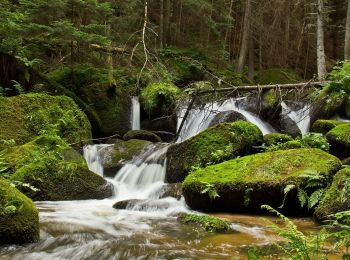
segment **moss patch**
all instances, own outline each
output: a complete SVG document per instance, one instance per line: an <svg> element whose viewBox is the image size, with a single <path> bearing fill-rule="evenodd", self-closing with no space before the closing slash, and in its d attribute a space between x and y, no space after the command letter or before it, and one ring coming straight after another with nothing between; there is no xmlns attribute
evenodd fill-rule
<svg viewBox="0 0 350 260"><path fill-rule="evenodd" d="M331 146L331 153L337 156L342 159L349 157L350 153L350 125L348 122L347 124L343 124L339 125L334 128L329 132L328 132L326 136Z"/></svg>
<svg viewBox="0 0 350 260"><path fill-rule="evenodd" d="M346 123L334 120L318 120L313 124L312 129L312 131L318 133L326 134L334 128L339 125L345 124Z"/></svg>
<svg viewBox="0 0 350 260"><path fill-rule="evenodd" d="M283 192L285 186L292 183L302 185L305 178L298 177L306 173L322 174L329 179L341 166L340 160L335 157L317 149L294 149L290 150L262 153L244 157L225 162L192 172L189 176L185 179L183 189L187 204L194 209L237 211L260 211L260 205L267 204L276 207L280 206L284 197ZM300 206L297 198L293 197L291 202L286 203L286 210L295 210ZM209 193L201 194L210 184L216 191L219 196L214 199L209 197Z"/></svg>
<svg viewBox="0 0 350 260"><path fill-rule="evenodd" d="M167 182L182 182L189 172L194 167L204 167L211 164L217 163L237 157L237 156L249 154L253 150L253 146L262 143L262 133L256 126L248 122L242 121L238 121L233 123L225 123L214 126L202 132L196 136L181 143L173 145L168 149L167 156Z"/></svg>
<svg viewBox="0 0 350 260"><path fill-rule="evenodd" d="M194 225L202 228L211 233L224 232L226 232L233 231L231 227L231 223L229 221L223 220L222 219L211 216L206 215L190 214L181 214L178 219L181 223L186 224Z"/></svg>
<svg viewBox="0 0 350 260"><path fill-rule="evenodd" d="M0 97L0 138L4 140L9 140L13 139L18 145L27 143L37 136L48 132L52 132L56 133L69 143L78 143L83 140L87 140L91 139L91 126L86 116L70 98L61 96L51 96L43 94L27 94L8 98ZM0 142L0 150L4 148L4 144Z"/></svg>
<svg viewBox="0 0 350 260"><path fill-rule="evenodd" d="M151 117L155 117L165 115L171 114L173 107L174 109L175 102L177 98L181 93L180 89L173 84L168 82L159 82L155 83L151 83L145 88L141 92L141 102L144 108Z"/></svg>
<svg viewBox="0 0 350 260"><path fill-rule="evenodd" d="M292 141L293 139L292 137L286 134L275 133L271 133L264 136L264 143L269 146L272 145L280 144L281 143L285 143L289 141Z"/></svg>
<svg viewBox="0 0 350 260"><path fill-rule="evenodd" d="M0 244L18 244L34 242L39 240L39 221L38 212L34 204L31 200L9 184L7 181L0 179Z"/></svg>
<svg viewBox="0 0 350 260"><path fill-rule="evenodd" d="M267 69L269 70L260 71L256 76L256 82L260 84L279 84L296 83L301 81L301 80L300 76L296 74L297 73L292 70L284 69Z"/></svg>
<svg viewBox="0 0 350 260"><path fill-rule="evenodd" d="M331 217L330 215L336 214L336 213L350 210L350 167L346 167L338 172L335 176L332 184L326 193L324 197L315 211L314 215L317 220L321 221Z"/></svg>

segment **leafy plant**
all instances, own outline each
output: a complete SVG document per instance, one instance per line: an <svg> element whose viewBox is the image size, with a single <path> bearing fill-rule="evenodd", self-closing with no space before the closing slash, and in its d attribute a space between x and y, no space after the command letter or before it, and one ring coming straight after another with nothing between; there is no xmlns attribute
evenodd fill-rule
<svg viewBox="0 0 350 260"><path fill-rule="evenodd" d="M306 179L306 183L305 187L301 187L300 184L288 184L284 189L284 198L282 204L279 208L283 208L285 204L286 199L289 193L293 190L297 189L297 196L301 206L303 209L306 205L309 210L315 207L319 202L322 198L326 190L325 187L326 177L321 174L317 172L311 171L305 171L303 175L302 173L299 177L303 179ZM312 193L309 197L308 190L312 190Z"/></svg>
<svg viewBox="0 0 350 260"><path fill-rule="evenodd" d="M202 194L208 194L209 198L212 200L216 199L216 198L220 197L216 188L214 184L209 183L205 182L201 182L204 186L204 187L201 191Z"/></svg>

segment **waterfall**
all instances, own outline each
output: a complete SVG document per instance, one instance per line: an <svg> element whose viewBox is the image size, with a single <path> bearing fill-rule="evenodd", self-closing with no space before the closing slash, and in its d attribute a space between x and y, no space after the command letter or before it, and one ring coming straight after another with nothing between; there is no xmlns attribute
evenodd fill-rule
<svg viewBox="0 0 350 260"><path fill-rule="evenodd" d="M83 155L87 163L89 170L103 177L103 173L104 173L102 164L101 159L101 151L106 148L111 146L113 145L105 144L102 144L98 145L88 145L83 148Z"/></svg>
<svg viewBox="0 0 350 260"><path fill-rule="evenodd" d="M223 102L217 102L206 104L205 105L191 110L182 129L177 142L181 142L207 129L211 122L214 118L217 113L228 111L233 111L241 113L248 121L254 124L265 134L276 132L274 128L269 124L261 120L258 115L245 110L238 107L237 103L237 99L229 99ZM178 131L180 126L186 112L187 108L185 105L178 113Z"/></svg>
<svg viewBox="0 0 350 260"><path fill-rule="evenodd" d="M132 103L131 120L130 119L131 123L132 130L137 130L141 129L140 108L140 104L139 99L137 96L133 96L135 97L132 97Z"/></svg>
<svg viewBox="0 0 350 260"><path fill-rule="evenodd" d="M309 131L311 122L311 115L310 117L311 106L308 104L303 104L299 103L295 104L301 106L302 107L298 109L294 109L289 106L284 102L281 103L282 109L282 116L286 116L296 123L299 129L303 135L307 133Z"/></svg>

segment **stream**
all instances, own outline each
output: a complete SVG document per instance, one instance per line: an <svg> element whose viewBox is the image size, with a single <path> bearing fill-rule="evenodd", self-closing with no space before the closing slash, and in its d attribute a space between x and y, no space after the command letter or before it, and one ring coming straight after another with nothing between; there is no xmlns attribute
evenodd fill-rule
<svg viewBox="0 0 350 260"><path fill-rule="evenodd" d="M280 240L271 230L268 222L261 217L257 216L226 214L214 214L232 220L232 228L238 232L227 234L212 234L190 226L182 224L177 221L178 213L191 212L183 198L179 200L171 197L163 197L165 184L166 152L169 144L156 144L147 149L144 153L130 161L114 177L106 179L114 185L114 194L112 198L101 200L42 202L36 202L40 215L41 236L38 243L21 246L9 246L0 249L0 259L122 259L246 259L248 247L268 245ZM206 129L217 112L233 110L241 113L251 122L257 125L264 134L275 131L271 126L252 113L238 108L235 99L230 99L222 103L216 103L192 110L185 123L179 138L178 142L183 141ZM103 149L107 149L111 145L91 145L84 148L84 156L91 171L103 176L103 168L100 162ZM294 221L303 231L317 231L319 227L309 218L299 218ZM132 118L131 123L134 129L139 129L140 114L138 100L133 98ZM117 210L112 207L116 202L135 198L141 200L124 210ZM305 133L309 118L297 112L290 116L295 120L300 120L299 124ZM178 115L180 124L185 111L183 108ZM275 218L268 217L272 221L279 221Z"/></svg>

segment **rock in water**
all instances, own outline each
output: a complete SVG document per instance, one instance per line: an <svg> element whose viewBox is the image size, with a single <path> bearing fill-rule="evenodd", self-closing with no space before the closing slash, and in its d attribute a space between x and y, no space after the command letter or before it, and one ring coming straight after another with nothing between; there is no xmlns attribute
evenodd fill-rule
<svg viewBox="0 0 350 260"><path fill-rule="evenodd" d="M237 121L241 120L246 121L246 119L241 113L234 111L223 111L225 112L218 113L213 119L210 123L209 127L222 123L228 123Z"/></svg>
<svg viewBox="0 0 350 260"><path fill-rule="evenodd" d="M146 140L146 141L155 142L160 142L162 141L160 137L153 133L145 130L132 130L128 132L123 136L123 140L126 141L133 139Z"/></svg>
<svg viewBox="0 0 350 260"><path fill-rule="evenodd" d="M337 158L323 151L316 149L294 149L288 150L256 154L228 161L192 172L185 180L183 186L183 191L187 204L193 209L198 210L261 213L261 205L269 205L275 208L281 207L284 197L284 189L289 185L295 185L302 188L307 187L307 178L303 176L307 175L322 176L324 181L319 183L326 188L327 182L331 180L333 176L341 166L341 161ZM300 214L303 212L297 197L296 189L292 189L288 195L283 208L280 210L286 214ZM313 190L307 190L309 193Z"/></svg>

